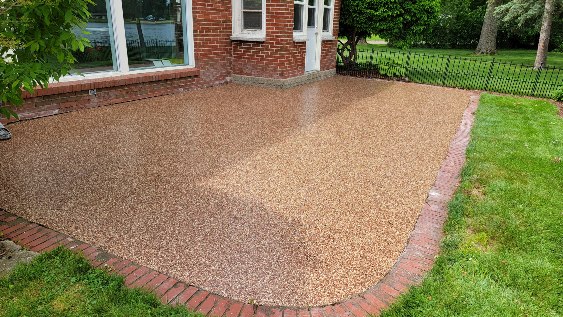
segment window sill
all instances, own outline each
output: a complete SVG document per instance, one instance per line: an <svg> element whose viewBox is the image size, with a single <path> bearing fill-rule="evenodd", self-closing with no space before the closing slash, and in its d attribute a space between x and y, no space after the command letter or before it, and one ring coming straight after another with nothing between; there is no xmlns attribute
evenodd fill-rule
<svg viewBox="0 0 563 317"><path fill-rule="evenodd" d="M293 37L293 41L296 42L306 42L307 40L307 35L298 34L294 34ZM322 34L321 39L323 41L329 41L336 40L336 36L335 38L332 34L326 33L327 34Z"/></svg>
<svg viewBox="0 0 563 317"><path fill-rule="evenodd" d="M296 42L306 42L307 40L307 35L303 34L294 34L293 37L293 41Z"/></svg>
<svg viewBox="0 0 563 317"><path fill-rule="evenodd" d="M241 41L260 42L265 42L265 36L261 35L248 35L241 34L237 35L233 35L229 38L233 41Z"/></svg>
<svg viewBox="0 0 563 317"><path fill-rule="evenodd" d="M182 66L171 69L166 68L162 69L132 71L126 74L115 72L108 72L87 74L83 76L77 75L65 77L58 82L50 83L48 88L37 88L33 94L29 94L26 90L22 93L23 98L30 98L34 97L52 95L82 91L93 89L107 88L142 83L174 79L188 77L197 77L200 73L199 69L187 66Z"/></svg>

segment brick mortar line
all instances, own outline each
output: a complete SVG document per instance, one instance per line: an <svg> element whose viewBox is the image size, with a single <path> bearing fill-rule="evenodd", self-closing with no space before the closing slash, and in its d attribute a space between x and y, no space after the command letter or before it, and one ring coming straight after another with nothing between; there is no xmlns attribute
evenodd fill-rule
<svg viewBox="0 0 563 317"><path fill-rule="evenodd" d="M51 250L56 246L75 244L70 249L85 256L90 263L125 278L139 269L146 269L145 273L135 279L129 287L135 286L148 289L164 302L174 304L181 300L180 304L189 308L189 303L200 294L204 294L204 298L193 307L194 311L201 307L209 298L213 298L214 303L205 315L209 316L244 317L301 317L305 316L326 317L364 317L378 315L412 287L420 284L426 273L432 269L435 258L440 253L440 242L443 237L443 227L448 215L447 205L455 193L460 182L460 176L465 160L465 152L470 141L470 135L474 120L474 114L478 106L480 93L472 91L468 107L464 111L460 125L449 145L447 154L436 176L436 180L429 191L423 207L402 253L388 273L379 281L366 291L339 302L330 305L307 307L291 307L249 304L226 298L218 294L212 293L194 285L182 282L169 275L114 255L94 246L12 214L0 207L0 228L5 227L7 235L0 231L0 237L11 239L38 228L44 233L31 241L14 241L24 248L32 248L38 246L37 241L49 234L55 234L39 244L51 241L49 245L43 246L40 252ZM172 298L166 299L167 293L176 287L185 287ZM152 278L141 285L134 284L147 274L155 274ZM97 261L97 257L103 253L107 260ZM132 272L121 273L129 267L136 267ZM21 230L33 224L38 226L25 230ZM188 292L187 299L181 298L184 292ZM166 277L160 282L156 279L160 276ZM162 295L156 293L164 285L165 289L160 291ZM189 293L193 288L197 289L193 294ZM156 285L150 285L152 281L157 281ZM220 316L213 313L217 309ZM17 230L11 229L19 225ZM118 265L127 262L124 266Z"/></svg>

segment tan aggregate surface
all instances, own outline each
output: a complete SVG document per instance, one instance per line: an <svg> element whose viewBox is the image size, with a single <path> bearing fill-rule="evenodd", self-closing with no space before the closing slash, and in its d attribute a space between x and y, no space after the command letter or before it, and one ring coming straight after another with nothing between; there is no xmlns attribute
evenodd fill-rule
<svg viewBox="0 0 563 317"><path fill-rule="evenodd" d="M469 92L429 86L343 77L335 77L324 81L284 90L230 84L214 88L77 112L10 125L14 139L0 143L0 206L9 211L200 287L237 300L276 305L299 306L330 304L366 290L385 275L402 252L469 100Z"/></svg>

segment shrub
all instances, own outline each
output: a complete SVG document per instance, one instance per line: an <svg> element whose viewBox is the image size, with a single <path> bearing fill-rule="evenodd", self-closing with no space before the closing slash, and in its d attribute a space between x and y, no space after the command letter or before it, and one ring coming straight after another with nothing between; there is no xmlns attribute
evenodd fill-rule
<svg viewBox="0 0 563 317"><path fill-rule="evenodd" d="M57 80L70 72L71 66L75 61L73 53L77 51L82 51L89 44L88 40L73 32L78 28L83 28L90 15L87 8L91 0L3 0L0 5L0 75L0 103L4 106L0 106L0 115L7 117L17 116L12 106L23 103L21 88L32 93L37 86L46 87L51 79Z"/></svg>
<svg viewBox="0 0 563 317"><path fill-rule="evenodd" d="M561 87L561 88L553 93L553 96L555 100L559 101L563 101L563 87Z"/></svg>

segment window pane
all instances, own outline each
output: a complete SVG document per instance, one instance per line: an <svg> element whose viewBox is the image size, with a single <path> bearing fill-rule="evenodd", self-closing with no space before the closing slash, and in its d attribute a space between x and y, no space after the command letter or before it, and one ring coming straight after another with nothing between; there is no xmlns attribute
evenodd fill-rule
<svg viewBox="0 0 563 317"><path fill-rule="evenodd" d="M184 30L182 18L182 9L181 0L123 0L123 8L127 46L127 52L130 68L138 68L171 66L185 63L184 58Z"/></svg>
<svg viewBox="0 0 563 317"><path fill-rule="evenodd" d="M262 13L260 12L243 12L243 28L249 30L261 30L262 28Z"/></svg>
<svg viewBox="0 0 563 317"><path fill-rule="evenodd" d="M294 7L294 31L302 31L303 29L303 10L304 6L303 5L295 4Z"/></svg>
<svg viewBox="0 0 563 317"><path fill-rule="evenodd" d="M243 9L246 10L262 10L262 0L243 0Z"/></svg>
<svg viewBox="0 0 563 317"><path fill-rule="evenodd" d="M308 3L309 6L316 6L316 0L309 0Z"/></svg>
<svg viewBox="0 0 563 317"><path fill-rule="evenodd" d="M324 5L326 6L330 6L331 4L331 0L324 0Z"/></svg>
<svg viewBox="0 0 563 317"><path fill-rule="evenodd" d="M310 27L315 27L316 25L316 9L314 8L309 7L308 10L308 19L307 26Z"/></svg>
<svg viewBox="0 0 563 317"><path fill-rule="evenodd" d="M108 19L108 12L106 4L106 0L95 0L93 4L88 4L88 9L91 14L91 17L84 30L90 34L83 34L81 29L76 28L74 31L76 34L89 39L92 47L85 48L84 52L76 52L72 54L77 60L75 64L73 73L80 73L101 71L114 70L115 65L114 60L114 45L113 32L111 24L111 19Z"/></svg>
<svg viewBox="0 0 563 317"><path fill-rule="evenodd" d="M331 10L330 8L326 8L324 9L323 22L323 31L327 31L326 32L330 31L330 26L331 14Z"/></svg>

